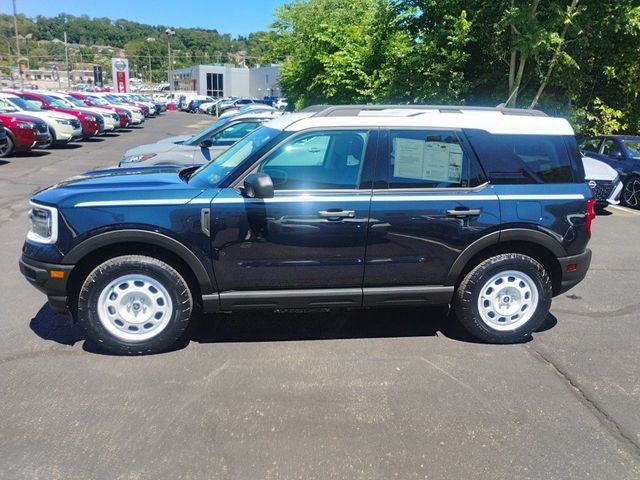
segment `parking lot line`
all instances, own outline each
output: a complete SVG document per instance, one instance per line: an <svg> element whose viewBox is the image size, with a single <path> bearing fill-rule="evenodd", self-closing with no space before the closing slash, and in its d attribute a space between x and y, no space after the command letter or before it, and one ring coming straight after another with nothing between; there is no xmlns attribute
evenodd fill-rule
<svg viewBox="0 0 640 480"><path fill-rule="evenodd" d="M615 205L614 205L609 206L613 209L629 214L638 215L640 215L640 210L635 210L627 207Z"/></svg>

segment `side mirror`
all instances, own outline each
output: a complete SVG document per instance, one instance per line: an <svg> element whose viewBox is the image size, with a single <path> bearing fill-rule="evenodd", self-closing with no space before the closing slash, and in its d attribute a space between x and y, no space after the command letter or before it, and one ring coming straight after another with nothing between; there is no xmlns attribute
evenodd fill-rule
<svg viewBox="0 0 640 480"><path fill-rule="evenodd" d="M272 180L268 174L262 173L252 173L247 176L244 181L244 185L242 191L243 196L250 198L273 198L274 194L274 188Z"/></svg>
<svg viewBox="0 0 640 480"><path fill-rule="evenodd" d="M213 146L213 141L210 139L205 139L200 142L200 147L203 148L209 148Z"/></svg>

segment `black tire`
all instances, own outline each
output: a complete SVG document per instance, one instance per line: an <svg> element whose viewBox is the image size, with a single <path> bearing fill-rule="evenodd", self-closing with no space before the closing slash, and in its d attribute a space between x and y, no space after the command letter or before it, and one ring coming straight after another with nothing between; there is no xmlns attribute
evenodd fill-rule
<svg viewBox="0 0 640 480"><path fill-rule="evenodd" d="M50 141L39 146L39 148L47 149L53 146L56 142L56 136L55 131L51 128L49 129L50 135Z"/></svg>
<svg viewBox="0 0 640 480"><path fill-rule="evenodd" d="M15 146L14 142L10 134L7 133L6 140L6 144L1 145L0 148L0 158L4 158L11 155L13 153Z"/></svg>
<svg viewBox="0 0 640 480"><path fill-rule="evenodd" d="M189 323L193 308L193 299L187 283L180 273L168 264L155 258L139 255L127 255L109 259L95 268L86 278L81 288L78 299L78 313L77 318L88 339L110 353L130 355L149 354L161 352L173 345L183 334ZM120 286L110 289L109 285L121 278L126 278L132 276L142 276L138 278L149 278L165 289L171 303L161 321L164 326L150 338L140 340L121 337L136 334L124 329L117 335L111 332L119 328L103 318L101 321L99 302L103 291L112 293L107 295L110 299L115 293L116 299L120 291ZM140 327L142 335L145 327L155 321L150 319L148 323ZM124 304L126 295L123 293L120 303ZM134 283L134 280L123 280L123 286L129 282ZM152 312L155 304L148 309ZM137 297L131 296L134 301Z"/></svg>
<svg viewBox="0 0 640 480"><path fill-rule="evenodd" d="M640 178L636 176L632 176L625 180L620 198L623 204L628 207L636 209L640 208Z"/></svg>
<svg viewBox="0 0 640 480"><path fill-rule="evenodd" d="M484 342L503 344L519 342L527 338L543 323L547 316L550 308L552 296L552 287L550 278L544 267L531 257L522 254L508 253L491 257L483 261L474 268L465 276L455 292L453 303L453 312L463 327L474 337ZM510 329L507 324L501 329L492 326L491 322L483 320L478 301L482 288L489 292L487 283L498 274L507 271L515 271L526 275L532 282L531 287L536 289L538 300L534 312L526 322L522 324L514 323L515 328ZM525 311L522 320L527 316ZM505 282L505 288L510 286ZM512 281L511 276L507 282Z"/></svg>

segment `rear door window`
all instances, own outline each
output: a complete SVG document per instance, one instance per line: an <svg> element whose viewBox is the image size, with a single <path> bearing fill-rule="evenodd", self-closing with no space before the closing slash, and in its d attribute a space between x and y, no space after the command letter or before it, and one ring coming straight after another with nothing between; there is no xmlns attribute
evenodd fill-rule
<svg viewBox="0 0 640 480"><path fill-rule="evenodd" d="M598 153L601 141L601 139L597 139L593 138L594 139L588 139L583 142L581 146L582 151L589 152Z"/></svg>
<svg viewBox="0 0 640 480"><path fill-rule="evenodd" d="M468 186L468 159L464 153L458 135L452 131L422 130L389 130L387 186L392 189L413 188L458 188Z"/></svg>

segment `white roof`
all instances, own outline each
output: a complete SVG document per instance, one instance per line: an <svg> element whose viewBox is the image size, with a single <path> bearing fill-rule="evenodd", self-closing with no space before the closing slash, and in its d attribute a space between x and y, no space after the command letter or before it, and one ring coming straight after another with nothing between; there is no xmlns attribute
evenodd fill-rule
<svg viewBox="0 0 640 480"><path fill-rule="evenodd" d="M393 108L379 111L364 111L356 115L334 116L315 116L315 112L305 112L287 115L268 123L268 127L290 131L299 131L312 128L361 127L367 128L378 127L436 128L469 129L479 129L495 134L552 135L574 135L574 131L566 119L552 117L505 114L499 110L463 110L456 112L441 111L433 109L418 110L412 109Z"/></svg>

